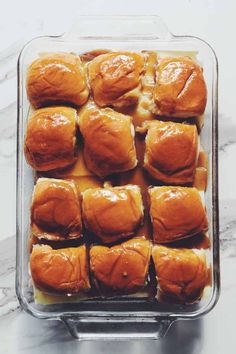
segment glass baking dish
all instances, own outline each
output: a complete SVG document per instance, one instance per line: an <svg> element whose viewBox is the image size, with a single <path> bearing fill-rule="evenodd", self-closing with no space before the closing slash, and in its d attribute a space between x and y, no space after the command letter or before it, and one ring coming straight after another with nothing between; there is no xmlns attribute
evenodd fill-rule
<svg viewBox="0 0 236 354"><path fill-rule="evenodd" d="M210 311L218 300L220 283L219 254L218 188L218 96L218 71L216 55L210 46L204 41L196 37L184 36L175 36L169 32L166 26L158 16L88 16L80 17L69 32L61 36L40 37L32 40L24 47L19 57L18 66L18 121L17 198L17 225L16 292L20 303L23 309L35 317L43 319L56 319L64 322L72 335L78 339L157 339L164 335L172 323L178 319L191 319L196 318ZM45 305L35 304L28 269L29 256L28 251L29 219L30 204L34 181L34 175L30 167L26 164L23 153L24 137L29 106L25 88L27 66L37 57L40 52L65 51L79 53L90 51L99 48L118 50L155 50L172 54L196 55L203 67L208 91L208 99L205 114L205 123L201 133L201 142L209 160L208 185L205 195L205 200L209 221L209 235L211 243L210 258L212 285L199 303L185 305L166 303L138 298L132 298L80 301L82 302Z"/></svg>

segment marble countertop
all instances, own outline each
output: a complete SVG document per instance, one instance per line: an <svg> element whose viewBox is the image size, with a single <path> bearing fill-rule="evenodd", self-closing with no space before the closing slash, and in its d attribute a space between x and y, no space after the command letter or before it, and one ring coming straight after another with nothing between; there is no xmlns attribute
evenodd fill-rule
<svg viewBox="0 0 236 354"><path fill-rule="evenodd" d="M24 0L17 2L8 0L0 12L0 194L1 225L0 234L0 353L39 353L43 351L47 353L101 353L119 353L123 351L137 354L146 352L151 353L211 354L234 353L235 341L234 321L236 313L235 299L236 295L236 192L235 181L236 165L235 161L236 151L236 132L234 83L236 79L235 65L236 61L235 47L232 43L232 34L236 29L235 13L236 5L235 1L195 1L161 2L155 1L121 0L116 3L100 0L92 2L67 0L66 7L58 2L41 0L39 4ZM38 320L21 311L15 293L14 283L15 273L15 189L16 167L16 115L17 85L16 70L17 58L22 47L27 41L34 37L47 34L60 34L67 30L79 14L159 14L173 33L194 35L203 38L211 44L217 53L220 71L219 92L219 173L221 268L222 283L220 300L213 311L201 319L192 321L176 321L165 338L157 342L121 342L115 344L111 342L77 342L72 339L63 325L59 322Z"/></svg>

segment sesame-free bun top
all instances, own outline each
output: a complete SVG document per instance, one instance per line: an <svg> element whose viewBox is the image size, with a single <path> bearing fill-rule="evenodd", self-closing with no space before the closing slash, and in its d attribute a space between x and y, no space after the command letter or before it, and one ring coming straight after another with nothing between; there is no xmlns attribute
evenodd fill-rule
<svg viewBox="0 0 236 354"><path fill-rule="evenodd" d="M84 139L84 157L88 169L98 176L103 177L115 173L123 172L132 169L137 165L136 152L134 142L134 128L132 124L132 117L116 112L109 108L100 109L92 105L83 109L79 116L79 124L81 133Z"/></svg>
<svg viewBox="0 0 236 354"><path fill-rule="evenodd" d="M75 294L90 288L86 255L86 249L85 245L73 248L54 249L47 245L37 245L33 247L30 257L30 265L31 275L35 286L42 291L50 293Z"/></svg>
<svg viewBox="0 0 236 354"><path fill-rule="evenodd" d="M143 219L143 208L142 199L139 186L133 185L125 185L127 186L104 188L100 188L88 189L82 193L83 200L82 207L83 220L87 229L101 239L105 243L110 243L115 242L120 239L132 236L140 225Z"/></svg>
<svg viewBox="0 0 236 354"><path fill-rule="evenodd" d="M135 291L140 288L145 286L151 251L151 245L149 241L143 238L134 238L132 239L112 247L101 246L101 245L91 247L90 252L90 269L97 285L114 291L131 292Z"/></svg>
<svg viewBox="0 0 236 354"><path fill-rule="evenodd" d="M60 241L69 240L81 237L82 231L81 209L80 202L80 196L75 183L73 181L47 178L39 178L34 188L31 209L31 231L33 235L41 239Z"/></svg>
<svg viewBox="0 0 236 354"><path fill-rule="evenodd" d="M62 168L69 166L75 162L76 145L77 113L75 109L68 107L56 106L58 107L49 107L36 110L29 119L27 126L25 140L25 148L24 148L26 160L35 170L42 171L47 171Z"/></svg>
<svg viewBox="0 0 236 354"><path fill-rule="evenodd" d="M40 107L58 103L65 104L70 104L74 106L79 106L83 104L87 101L89 95L89 91L87 86L84 67L78 55L67 53L52 53L43 55L39 58L32 62L28 69L27 80L26 86L28 97L33 107L38 108Z"/></svg>
<svg viewBox="0 0 236 354"><path fill-rule="evenodd" d="M88 68L89 80L93 95L94 100L100 107L109 106L119 106L117 107L129 106L137 103L139 96L139 90L136 90L140 84L140 76L143 70L144 64L143 57L139 54L131 52L112 52L105 54L99 55L88 64Z"/></svg>
<svg viewBox="0 0 236 354"><path fill-rule="evenodd" d="M203 114L205 109L207 97L207 91L202 69L195 61L188 57L171 57L160 59L160 60L157 66L156 73L156 84L154 88L153 96L155 104L155 113L163 116L182 117L191 117Z"/></svg>
<svg viewBox="0 0 236 354"><path fill-rule="evenodd" d="M154 187L149 189L150 201L150 212L153 228L153 239L155 243L168 243L184 238L192 236L205 231L208 229L208 223L205 209L202 202L200 194L196 188L166 186L161 187Z"/></svg>
<svg viewBox="0 0 236 354"><path fill-rule="evenodd" d="M181 185L182 184L193 183L199 150L198 143L198 134L196 126L171 122L153 121L149 126L145 141L146 145L144 161L144 167L153 178L167 184Z"/></svg>
<svg viewBox="0 0 236 354"><path fill-rule="evenodd" d="M155 245L152 249L152 257L154 262L158 283L158 292L157 296L163 298L168 298L180 302L193 302L199 299L208 281L208 270L205 251L201 250L197 250L159 246Z"/></svg>

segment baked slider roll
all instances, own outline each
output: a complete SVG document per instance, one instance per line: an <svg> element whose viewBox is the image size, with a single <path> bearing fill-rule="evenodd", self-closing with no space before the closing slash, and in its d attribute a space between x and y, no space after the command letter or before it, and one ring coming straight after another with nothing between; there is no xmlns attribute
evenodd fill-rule
<svg viewBox="0 0 236 354"><path fill-rule="evenodd" d="M199 151L199 139L197 129L195 125L190 125L178 123L157 121L153 121L149 126L148 132L145 139L146 146L144 160L144 167L154 179L169 184L181 185L191 183L193 183Z"/></svg>
<svg viewBox="0 0 236 354"><path fill-rule="evenodd" d="M110 243L115 242L120 239L132 236L143 221L143 208L142 199L139 186L133 185L127 185L120 187L102 188L88 189L82 194L83 198L82 207L83 219L87 229L98 237L105 243Z"/></svg>
<svg viewBox="0 0 236 354"><path fill-rule="evenodd" d="M116 291L119 293L127 293L134 292L146 285L147 275L151 251L151 243L143 238L134 238L113 247L99 246L93 246L90 250L90 268L97 287L102 290L111 290Z"/></svg>
<svg viewBox="0 0 236 354"><path fill-rule="evenodd" d="M121 107L130 106L136 104L139 98L140 92L140 77L144 69L144 62L143 57L139 54L131 52L113 52L101 55L100 55L91 61L88 65L88 70L89 80L93 95L94 100L100 107L108 106Z"/></svg>
<svg viewBox="0 0 236 354"><path fill-rule="evenodd" d="M85 245L74 248L53 249L47 245L38 245L33 247L33 250L30 256L30 266L31 274L35 287L42 291L50 293L73 294L88 290L90 287Z"/></svg>
<svg viewBox="0 0 236 354"><path fill-rule="evenodd" d="M44 239L56 241L60 241L69 240L81 237L82 233L81 207L80 196L75 183L73 181L47 178L39 178L34 188L31 209L31 230L32 234L40 239Z"/></svg>
<svg viewBox="0 0 236 354"><path fill-rule="evenodd" d="M109 108L101 109L91 106L90 108L83 110L79 117L79 124L81 133L84 139L84 158L88 169L98 176L103 177L115 173L123 172L132 169L137 165L137 161L134 140L134 129L131 117L117 112Z"/></svg>
<svg viewBox="0 0 236 354"><path fill-rule="evenodd" d="M183 303L196 301L201 297L204 289L207 284L209 276L209 272L207 264L205 252L204 250L189 249L178 249L161 246L154 246L152 250L152 257L154 262L158 285L158 292L157 296L159 300L165 299Z"/></svg>
<svg viewBox="0 0 236 354"><path fill-rule="evenodd" d="M75 109L67 107L49 107L47 108L43 108L35 111L29 119L26 132L25 141L25 146L24 150L26 159L31 166L33 168L39 171L46 171L64 168L73 164L76 159L76 143L77 121L77 113Z"/></svg>
<svg viewBox="0 0 236 354"><path fill-rule="evenodd" d="M153 229L153 239L155 243L167 243L198 234L207 231L208 227L206 212L200 194L196 188L180 187L170 187L165 186L163 187L155 187L149 189L150 201L150 213Z"/></svg>
<svg viewBox="0 0 236 354"><path fill-rule="evenodd" d="M173 58L165 58L160 60L157 66L156 75L156 84L154 88L153 95L155 106L155 113L163 116L182 117L184 118L196 116L203 114L205 109L207 97L207 91L202 69L198 64L188 57L179 57Z"/></svg>
<svg viewBox="0 0 236 354"><path fill-rule="evenodd" d="M33 62L29 67L28 71L26 87L29 100L33 107L37 108L52 104L61 103L65 103L77 106L84 104L87 100L89 95L89 91L87 86L84 68L79 56L68 53L53 53L42 56Z"/></svg>

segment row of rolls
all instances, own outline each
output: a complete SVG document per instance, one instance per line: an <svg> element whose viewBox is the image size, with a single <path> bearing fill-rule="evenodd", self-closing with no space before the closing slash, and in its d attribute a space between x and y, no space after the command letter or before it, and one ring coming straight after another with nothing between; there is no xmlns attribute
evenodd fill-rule
<svg viewBox="0 0 236 354"><path fill-rule="evenodd" d="M39 178L35 186L32 200L31 213L31 229L34 236L51 241L62 241L80 238L83 234L83 227L105 244L113 243L124 238L131 237L143 223L144 215L144 209L140 187L136 185L129 185L113 187L93 188L87 189L80 194L74 181L48 178ZM152 224L153 233L152 237L155 243L169 243L208 231L208 223L205 208L200 194L196 188L184 187L157 186L149 188L150 206L149 214Z"/></svg>
<svg viewBox="0 0 236 354"><path fill-rule="evenodd" d="M111 297L123 295L135 294L147 288L151 283L149 262L153 262L157 281L157 285L152 284L150 291L150 296L156 296L159 301L169 301L179 303L189 303L194 302L202 296L205 287L209 280L209 270L205 254L202 250L194 249L184 249L168 247L161 245L154 245L148 240L144 238L133 238L117 245L110 246L94 245L89 247L89 264L87 258L88 247L84 244L80 246L55 249L48 245L35 245L30 257L30 265L32 277L35 285L38 289L50 294L62 294L79 295L89 293L93 287L92 297Z"/></svg>
<svg viewBox="0 0 236 354"><path fill-rule="evenodd" d="M35 111L29 120L25 140L25 155L28 162L35 170L45 172L66 168L74 164L78 158L78 145L83 143L83 157L87 167L91 173L101 178L131 170L137 167L138 161L135 143L135 132L131 116L116 112L109 108L98 108L92 103L81 109L79 116L74 108L60 106L43 108ZM178 123L169 121L152 120L144 121L141 127L136 127L137 134L146 134L145 142L144 155L142 166L154 180L167 184L182 185L193 184L196 173L200 148L199 137L196 125ZM79 131L81 135L77 136Z"/></svg>
<svg viewBox="0 0 236 354"><path fill-rule="evenodd" d="M90 289L88 263L90 263L90 273L99 289L107 290L101 295L108 293L115 295L133 293L144 288L147 284L151 250L158 282L158 297L173 299L186 302L198 299L209 280L209 270L205 250L193 249L173 248L172 243L196 235L200 235L207 230L208 224L206 214L200 194L196 188L160 186L149 188L150 202L150 213L153 229L153 248L150 240L135 235L143 220L143 204L139 186L135 185L88 189L80 195L73 181L48 178L39 178L34 189L31 211L31 230L33 235L42 241L42 245L34 245L30 260L32 278L37 288L50 293L77 293ZM49 245L43 245L46 241L65 241L85 238L86 243L89 250L89 257L85 245L81 246L54 249Z"/></svg>
<svg viewBox="0 0 236 354"><path fill-rule="evenodd" d="M29 100L33 110L27 123L24 152L27 162L42 177L37 179L33 192L31 210L31 232L35 245L31 248L30 263L31 275L35 286L42 291L53 294L78 294L98 289L100 295L119 295L135 293L153 282L150 269L154 270L157 281L157 298L169 298L179 302L192 302L200 298L209 280L209 268L205 250L178 246L179 241L204 235L208 229L208 222L204 203L200 192L194 186L201 148L197 126L189 121L194 117L203 114L206 106L207 94L202 69L197 62L187 57L176 57L157 59L156 53L144 53L95 51L79 56L69 53L44 54L29 66L26 87ZM103 182L101 187L88 186L81 191L74 178L63 177L63 172L76 165L81 153L87 171ZM152 182L144 178L140 184L126 178L116 186L109 182L115 176L121 177L130 170L148 174ZM151 223L151 234L141 231L144 223ZM132 115L129 107L135 108L140 117ZM136 143L145 136L145 140L141 147ZM73 246L69 246L72 241L78 242ZM178 242L175 248L173 242Z"/></svg>
<svg viewBox="0 0 236 354"><path fill-rule="evenodd" d="M167 57L161 58L154 52L144 52L140 53L128 52L98 52L94 51L80 56L70 53L63 53L45 54L31 64L28 71L26 87L29 100L34 108L38 108L52 104L65 103L76 107L84 105L91 95L96 104L100 107L108 107L121 108L137 104L144 92L143 88L151 93L153 100L152 113L163 116L185 118L197 116L204 113L207 100L207 90L202 69L198 63L189 57Z"/></svg>

